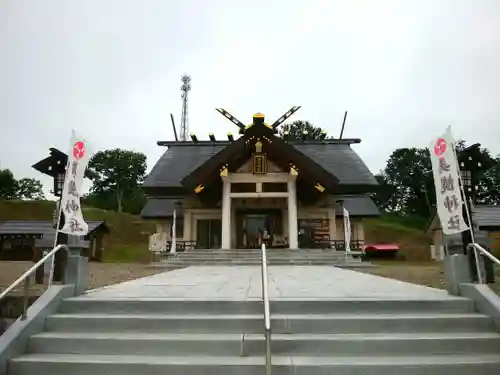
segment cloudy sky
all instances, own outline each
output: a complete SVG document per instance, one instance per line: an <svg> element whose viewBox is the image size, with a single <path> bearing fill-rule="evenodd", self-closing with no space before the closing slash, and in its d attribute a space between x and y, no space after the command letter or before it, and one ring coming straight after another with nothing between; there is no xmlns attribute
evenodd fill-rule
<svg viewBox="0 0 500 375"><path fill-rule="evenodd" d="M332 0L182 0L0 0L0 163L2 168L10 168L17 177L41 177L30 165L48 154L49 146L67 150L72 127L99 150L117 147L145 152L150 169L162 152L155 141L174 139L169 114L173 113L179 124L181 110L180 77L185 72L192 76L189 113L189 129L205 139L212 130L219 139L237 129L213 109L222 106L244 122L249 122L253 113L261 111L270 122L293 105L303 106L292 119L305 119L338 137L345 109L349 111L344 137L362 137L363 143L354 147L374 173L382 169L392 150L399 147L426 146L431 139L451 124L456 137L481 143L495 154L500 152L500 2L496 0L418 0L414 1ZM47 192L50 188L50 179L42 178Z"/></svg>

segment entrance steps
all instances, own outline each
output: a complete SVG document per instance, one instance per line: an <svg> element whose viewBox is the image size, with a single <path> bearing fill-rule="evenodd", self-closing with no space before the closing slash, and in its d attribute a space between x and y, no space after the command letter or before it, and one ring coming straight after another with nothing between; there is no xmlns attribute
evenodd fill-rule
<svg viewBox="0 0 500 375"><path fill-rule="evenodd" d="M177 254L154 264L155 267L176 268L181 268L191 266L205 266L236 265L241 266L261 264L261 249L231 249L227 250L219 249L195 249L189 251ZM347 268L362 268L372 266L367 262L362 262L360 254L354 255L348 254L330 249L297 249L293 250L285 249L267 249L268 264L272 266L281 265L329 265Z"/></svg>
<svg viewBox="0 0 500 375"><path fill-rule="evenodd" d="M101 299L78 297L63 301L59 312L47 318L44 332L31 336L26 354L10 360L8 375L44 375L61 374L84 375L133 375L143 373L151 375L264 374L264 350L262 302L255 300L237 301L219 300ZM495 375L500 374L500 335L496 333L491 319L474 311L472 300L458 299L415 300L387 299L293 300L271 301L273 375L314 374L365 375L468 375L472 374Z"/></svg>

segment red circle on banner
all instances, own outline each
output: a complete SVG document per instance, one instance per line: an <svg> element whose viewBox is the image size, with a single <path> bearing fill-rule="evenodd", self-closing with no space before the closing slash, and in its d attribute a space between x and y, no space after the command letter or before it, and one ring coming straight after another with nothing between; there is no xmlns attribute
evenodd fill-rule
<svg viewBox="0 0 500 375"><path fill-rule="evenodd" d="M447 147L447 143L445 139L441 138L439 138L436 142L434 149L434 151L435 155L439 156L443 155L446 151Z"/></svg>
<svg viewBox="0 0 500 375"><path fill-rule="evenodd" d="M73 149L73 155L77 160L83 158L85 154L85 147L84 142L80 141L79 141L75 143Z"/></svg>

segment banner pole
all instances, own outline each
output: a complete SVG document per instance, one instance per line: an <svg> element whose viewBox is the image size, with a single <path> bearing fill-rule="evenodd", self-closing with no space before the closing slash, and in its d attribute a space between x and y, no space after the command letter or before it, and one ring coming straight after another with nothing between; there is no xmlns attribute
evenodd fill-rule
<svg viewBox="0 0 500 375"><path fill-rule="evenodd" d="M458 171L459 186L461 193L463 202L461 203L466 206L465 207L466 214L469 225L468 231L469 230L470 231L472 242L475 243L475 239L473 230L472 225L472 220L470 211L463 185L463 180L460 171L459 163L455 148L455 142L452 143L452 147L453 153L455 158ZM448 128L451 129L451 126Z"/></svg>
<svg viewBox="0 0 500 375"><path fill-rule="evenodd" d="M458 171L458 175L460 191L462 196L463 203L462 203L465 207L466 215L469 226L470 236L471 236L472 244L475 244L475 237L473 229L473 224L471 212L470 208L472 207L472 199L468 199L465 193L463 180L460 172L460 168L458 159L455 148L455 142L453 142L453 146L452 148L454 156L455 157ZM480 270L480 260L478 252L474 246L470 251L474 252L475 265L477 272L477 279L480 285L482 282L482 276ZM465 244L466 248L470 244ZM469 202L471 206L469 208ZM473 266L471 263L471 269ZM448 128L451 129L451 126Z"/></svg>
<svg viewBox="0 0 500 375"><path fill-rule="evenodd" d="M57 222L55 230L54 246L52 247L54 248L58 245L57 242L58 241L59 227L61 222L62 204L62 199L66 182L66 180L69 164L69 154L68 159L65 170L64 175L63 185L59 199L57 211L58 211ZM54 274L55 263L55 259L56 253L51 258L49 272L48 289L52 286Z"/></svg>

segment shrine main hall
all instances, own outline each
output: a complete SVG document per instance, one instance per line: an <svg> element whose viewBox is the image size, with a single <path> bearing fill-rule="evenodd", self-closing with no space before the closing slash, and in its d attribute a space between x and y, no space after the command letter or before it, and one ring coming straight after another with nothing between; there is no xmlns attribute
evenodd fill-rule
<svg viewBox="0 0 500 375"><path fill-rule="evenodd" d="M212 133L209 140L199 140L193 133L190 140L158 141L157 145L167 148L145 180L143 186L148 198L140 216L157 222L157 233L163 234L167 242L172 240L172 225L175 211L176 244L187 249L210 248L234 249L258 247L259 236L266 230L269 235L269 248L329 248L344 249L343 208L349 212L351 224L351 248L360 250L364 242L363 219L380 215L370 196L378 185L376 180L363 161L352 148L361 139L331 139L324 133L312 141L307 133L292 138L286 131L278 135L279 126L300 107L294 107L271 125L267 124L263 114L255 113L251 125L245 125L223 109L216 109L239 127L239 138L228 133L227 140L216 140Z"/></svg>

